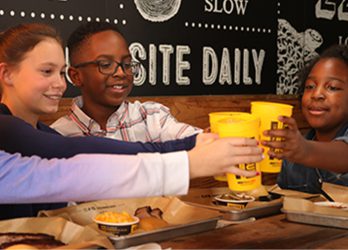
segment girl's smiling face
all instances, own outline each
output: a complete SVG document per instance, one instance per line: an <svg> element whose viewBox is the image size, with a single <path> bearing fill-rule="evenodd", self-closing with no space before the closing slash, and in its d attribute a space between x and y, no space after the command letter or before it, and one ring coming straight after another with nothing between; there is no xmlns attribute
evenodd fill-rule
<svg viewBox="0 0 348 250"><path fill-rule="evenodd" d="M13 67L9 67L9 81L7 85L6 103L9 107L12 113L26 120L31 120L31 117L37 117L43 114L48 114L57 112L60 99L61 99L66 88L65 75L65 67L64 53L60 44L55 39L47 38L40 42L31 50L25 54L23 60L17 65Z"/></svg>
<svg viewBox="0 0 348 250"><path fill-rule="evenodd" d="M310 126L314 128L317 132L329 134L333 137L342 124L348 122L348 65L343 62L342 60L334 58L323 58L316 63L309 74L305 83L304 93L302 99L302 105L303 113Z"/></svg>

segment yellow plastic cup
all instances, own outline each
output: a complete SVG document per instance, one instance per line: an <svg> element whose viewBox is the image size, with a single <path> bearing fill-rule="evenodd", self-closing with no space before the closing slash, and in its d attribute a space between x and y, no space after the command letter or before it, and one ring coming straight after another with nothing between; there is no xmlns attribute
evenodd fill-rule
<svg viewBox="0 0 348 250"><path fill-rule="evenodd" d="M234 115L232 115L228 118L222 119L217 122L218 132L220 137L245 137L258 139L259 135L259 131L260 119L252 114L246 113L237 113ZM240 191L248 191L257 188L261 186L261 176L247 177L240 176L229 173L227 173L228 186L230 190L239 192ZM252 171L260 171L260 163L249 163L247 164L239 164L238 166L240 169Z"/></svg>
<svg viewBox="0 0 348 250"><path fill-rule="evenodd" d="M214 133L218 134L217 123L220 120L231 117L232 116L237 114L241 114L243 112L230 112L226 111L228 112L213 112L209 113L210 132ZM214 176L214 179L218 181L223 181L227 182L227 178L226 175L221 175L217 176Z"/></svg>
<svg viewBox="0 0 348 250"><path fill-rule="evenodd" d="M280 103L268 102L256 101L251 103L251 113L254 115L259 117L261 122L259 132L260 130L260 139L265 140L269 139L263 135L263 131L266 130L278 128L283 128L283 124L278 119L279 116L291 116L292 112L293 106L285 104ZM267 147L263 147L264 149L264 154L265 158L260 163L261 167L261 171L267 173L279 173L281 169L282 160L269 157L268 152L270 150L274 150ZM269 138L272 140L281 140L278 138Z"/></svg>

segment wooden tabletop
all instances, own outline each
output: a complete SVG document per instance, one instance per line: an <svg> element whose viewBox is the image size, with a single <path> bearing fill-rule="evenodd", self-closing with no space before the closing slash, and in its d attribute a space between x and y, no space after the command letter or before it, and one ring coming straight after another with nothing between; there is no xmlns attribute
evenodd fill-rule
<svg viewBox="0 0 348 250"><path fill-rule="evenodd" d="M274 216L258 219L253 222L232 225L227 227L206 232L181 237L160 243L163 249L169 248L176 249L262 249L323 249L348 249L348 230L335 228L296 223L287 221L284 214L279 214Z"/></svg>

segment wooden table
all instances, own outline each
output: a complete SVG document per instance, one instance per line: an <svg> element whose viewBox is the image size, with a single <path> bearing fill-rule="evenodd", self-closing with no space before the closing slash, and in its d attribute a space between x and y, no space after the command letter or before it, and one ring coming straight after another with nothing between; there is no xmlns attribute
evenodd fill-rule
<svg viewBox="0 0 348 250"><path fill-rule="evenodd" d="M257 221L233 225L223 228L197 234L177 238L160 243L163 249L167 248L180 249L260 249L321 249L348 249L348 230L335 228L296 223L287 221L284 214L279 214L273 216L255 220Z"/></svg>

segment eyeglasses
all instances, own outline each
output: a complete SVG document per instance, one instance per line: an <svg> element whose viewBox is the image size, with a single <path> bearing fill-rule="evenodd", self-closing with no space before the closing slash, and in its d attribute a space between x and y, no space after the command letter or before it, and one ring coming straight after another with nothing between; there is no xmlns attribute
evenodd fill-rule
<svg viewBox="0 0 348 250"><path fill-rule="evenodd" d="M77 68L86 66L92 64L97 65L100 73L106 75L114 75L117 71L120 66L121 68L126 75L135 75L139 73L141 63L136 61L124 62L118 62L113 60L107 59L100 59L102 60L98 60L80 63L72 66L76 68Z"/></svg>

